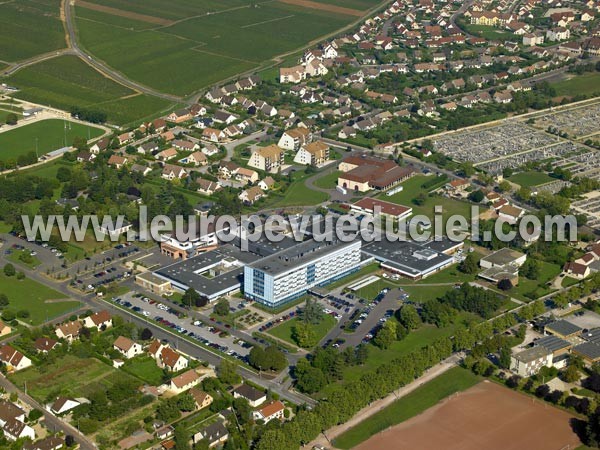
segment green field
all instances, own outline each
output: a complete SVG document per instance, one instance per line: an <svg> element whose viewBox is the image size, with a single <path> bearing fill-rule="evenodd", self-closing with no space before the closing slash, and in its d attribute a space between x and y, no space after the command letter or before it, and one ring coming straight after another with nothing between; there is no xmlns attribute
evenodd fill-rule
<svg viewBox="0 0 600 450"><path fill-rule="evenodd" d="M228 77L254 69L275 56L300 48L318 37L331 33L356 20L355 16L346 15L274 2L260 2L252 5L246 0L195 2L171 1L168 8L155 0L124 2L97 0L93 1L121 11L100 12L80 6L76 7L78 34L84 48L130 78L162 91L184 96ZM125 10L169 21L149 28L147 21L140 17L124 20ZM376 0L352 0L353 6L364 5L364 11L374 4Z"/></svg>
<svg viewBox="0 0 600 450"><path fill-rule="evenodd" d="M471 216L471 205L466 202L439 196L427 197L425 203L419 206L414 204L413 201L420 193L427 195L428 191L422 188L423 183L429 180L429 177L422 175L417 175L402 183L403 190L391 196L385 194L381 194L377 197L382 200L410 207L413 209L413 215L423 214L433 220L434 214L434 207L440 205L443 211L442 217L448 217L455 214L463 216L470 220Z"/></svg>
<svg viewBox="0 0 600 450"><path fill-rule="evenodd" d="M336 170L328 174L317 179L314 184L318 187L325 189L335 189L337 185L337 181L339 176L341 172Z"/></svg>
<svg viewBox="0 0 600 450"><path fill-rule="evenodd" d="M56 119L49 119L32 123L0 134L0 159L5 160L11 158L16 158L21 155L36 151L36 138L37 140L37 150L39 156L60 148L71 145L75 137L95 138L100 136L104 133L102 129L73 122Z"/></svg>
<svg viewBox="0 0 600 450"><path fill-rule="evenodd" d="M359 444L375 434L389 427L405 421L425 411L453 393L466 390L479 382L480 378L469 371L462 368L457 367L451 369L413 391L339 436L333 442L336 448L349 449Z"/></svg>
<svg viewBox="0 0 600 450"><path fill-rule="evenodd" d="M9 300L9 304L8 308L14 311L27 310L30 312L30 317L26 320L33 325L39 325L53 318L70 312L79 308L82 303L72 300L67 300L63 294L30 279L18 280L14 277L6 277L2 272L0 275L0 292L6 294Z"/></svg>
<svg viewBox="0 0 600 450"><path fill-rule="evenodd" d="M562 96L587 95L594 94L598 95L600 92L600 72L592 72L590 73L586 73L582 75L574 76L570 79L558 82L552 85L555 89L557 95Z"/></svg>
<svg viewBox="0 0 600 450"><path fill-rule="evenodd" d="M292 330L295 324L302 320L297 318L297 319L288 320L277 326L269 330L268 333L278 338L296 345L298 345L294 340L292 336ZM316 325L312 325L312 328L315 333L318 342L335 326L336 322L335 318L330 315L323 315L323 318L320 323Z"/></svg>
<svg viewBox="0 0 600 450"><path fill-rule="evenodd" d="M461 25L468 33L482 37L489 40L498 40L502 41L514 39L515 35L512 33L507 31L503 31L502 29L490 26L469 24L466 23Z"/></svg>
<svg viewBox="0 0 600 450"><path fill-rule="evenodd" d="M528 172L522 172L511 176L508 180L521 186L522 187L529 187L536 186L550 182L556 180L544 172L530 171Z"/></svg>
<svg viewBox="0 0 600 450"><path fill-rule="evenodd" d="M66 48L64 29L59 17L60 0L20 0L16 2L5 1L0 3L0 43L0 60L13 62L33 57L38 54L44 53L59 49Z"/></svg>
<svg viewBox="0 0 600 450"><path fill-rule="evenodd" d="M60 395L72 397L86 397L99 389L104 390L122 380L132 378L131 375L116 369L94 358L80 359L70 355L65 355L52 364L45 363L43 369L32 367L14 374L10 378L15 385L22 389L27 382L27 393L43 404Z"/></svg>
<svg viewBox="0 0 600 450"><path fill-rule="evenodd" d="M74 56L62 56L27 67L17 72L7 81L21 90L13 96L24 100L57 108L67 110L74 106L105 112L109 122L121 125L137 120L166 109L171 105L166 101L137 93L105 77L93 69L80 59Z"/></svg>

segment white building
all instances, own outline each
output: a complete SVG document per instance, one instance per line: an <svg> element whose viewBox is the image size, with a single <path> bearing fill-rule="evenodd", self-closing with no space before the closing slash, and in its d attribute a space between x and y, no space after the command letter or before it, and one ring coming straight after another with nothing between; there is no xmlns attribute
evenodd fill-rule
<svg viewBox="0 0 600 450"><path fill-rule="evenodd" d="M130 339L123 336L119 336L115 341L113 345L114 349L122 354L125 358L130 359L134 357L143 353L143 349L141 345L137 343Z"/></svg>
<svg viewBox="0 0 600 450"><path fill-rule="evenodd" d="M323 286L359 269L361 262L361 241L357 240L352 242L344 243L338 241L332 242L317 242L313 240L309 240L291 248L283 250L244 267L244 292L246 297L270 307L275 307L301 297L312 287Z"/></svg>
<svg viewBox="0 0 600 450"><path fill-rule="evenodd" d="M528 377L537 374L542 367L551 367L553 357L552 352L545 348L540 346L529 348L521 352L511 356L511 361L510 370L523 377Z"/></svg>

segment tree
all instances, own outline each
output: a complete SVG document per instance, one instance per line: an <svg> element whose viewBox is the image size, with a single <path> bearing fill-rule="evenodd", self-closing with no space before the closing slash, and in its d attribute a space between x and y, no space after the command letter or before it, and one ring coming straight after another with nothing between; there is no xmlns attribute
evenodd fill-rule
<svg viewBox="0 0 600 450"><path fill-rule="evenodd" d="M16 273L15 267L10 263L7 263L4 267L3 271L4 271L5 276L10 277L14 276Z"/></svg>
<svg viewBox="0 0 600 450"><path fill-rule="evenodd" d="M418 314L416 309L413 305L409 304L405 304L399 311L398 319L401 324L409 330L413 330L418 328L421 324L421 319Z"/></svg>
<svg viewBox="0 0 600 450"><path fill-rule="evenodd" d="M6 124L9 125L16 125L18 121L18 117L17 114L13 113L9 113L6 117Z"/></svg>
<svg viewBox="0 0 600 450"><path fill-rule="evenodd" d="M532 258L528 258L519 270L520 274L529 279L534 280L538 279L540 275L541 270L539 262L535 259Z"/></svg>
<svg viewBox="0 0 600 450"><path fill-rule="evenodd" d="M226 359L222 359L219 366L217 370L219 380L220 380L225 384L231 385L239 383L241 378L237 372L237 364L230 360Z"/></svg>
<svg viewBox="0 0 600 450"><path fill-rule="evenodd" d="M189 442L190 438L187 431L185 426L180 425L175 428L174 433L174 438L176 445L175 450L190 450Z"/></svg>
<svg viewBox="0 0 600 450"><path fill-rule="evenodd" d="M2 293L0 293L0 309L5 307L8 306L9 302L9 300L6 294Z"/></svg>
<svg viewBox="0 0 600 450"><path fill-rule="evenodd" d="M222 297L215 305L213 310L215 314L219 315L220 316L227 316L229 313L230 305L227 299L223 298Z"/></svg>
<svg viewBox="0 0 600 450"><path fill-rule="evenodd" d="M396 323L391 320L387 320L377 333L373 341L375 345L383 349L387 349L396 339Z"/></svg>
<svg viewBox="0 0 600 450"><path fill-rule="evenodd" d="M564 370L563 377L564 381L571 383L578 381L580 377L580 373L578 368L574 365L570 364L565 371Z"/></svg>
<svg viewBox="0 0 600 450"><path fill-rule="evenodd" d="M317 303L315 299L311 298L307 298L303 309L301 310L300 315L301 319L307 324L313 324L315 325L321 322L323 316L323 312L321 307Z"/></svg>
<svg viewBox="0 0 600 450"><path fill-rule="evenodd" d="M462 272L468 274L473 274L477 272L478 268L477 262L475 257L472 253L468 253L464 260L459 264L458 269Z"/></svg>
<svg viewBox="0 0 600 450"><path fill-rule="evenodd" d="M503 180L498 186L499 191L502 192L508 192L510 191L512 187L509 181Z"/></svg>
<svg viewBox="0 0 600 450"><path fill-rule="evenodd" d="M550 392L550 388L545 384L538 386L535 391L535 395L539 398L543 398L547 396Z"/></svg>
<svg viewBox="0 0 600 450"><path fill-rule="evenodd" d="M296 322L292 329L292 338L300 347L305 348L310 348L317 344L317 337L311 324L303 322Z"/></svg>
<svg viewBox="0 0 600 450"><path fill-rule="evenodd" d="M475 203L479 203L484 200L485 196L485 195L481 190L477 190L472 192L468 195L468 199L473 202Z"/></svg>
<svg viewBox="0 0 600 450"><path fill-rule="evenodd" d="M196 408L196 403L194 398L188 393L183 394L185 395L180 396L178 400L177 401L177 405L180 410L185 412L194 411Z"/></svg>
<svg viewBox="0 0 600 450"><path fill-rule="evenodd" d="M190 307L195 306L196 306L200 298L200 294L195 290L192 288L188 288L184 294L183 295L181 300L183 304Z"/></svg>
<svg viewBox="0 0 600 450"><path fill-rule="evenodd" d="M503 291L507 291L511 289L512 289L513 285L511 281L509 279L505 278L506 279L501 279L498 283L497 287L501 290Z"/></svg>
<svg viewBox="0 0 600 450"><path fill-rule="evenodd" d="M146 341L152 339L153 335L152 331L148 328L145 328L141 331L140 336L141 339Z"/></svg>
<svg viewBox="0 0 600 450"><path fill-rule="evenodd" d="M67 435L65 438L65 443L67 447L72 447L75 443L76 442L73 436L71 435Z"/></svg>
<svg viewBox="0 0 600 450"><path fill-rule="evenodd" d="M521 377L517 375L513 375L506 380L506 385L510 388L514 389L518 387L521 379Z"/></svg>

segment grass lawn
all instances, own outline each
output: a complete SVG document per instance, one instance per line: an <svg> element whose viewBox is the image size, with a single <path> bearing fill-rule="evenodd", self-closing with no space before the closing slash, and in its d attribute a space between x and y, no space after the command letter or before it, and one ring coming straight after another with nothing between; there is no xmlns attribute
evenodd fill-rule
<svg viewBox="0 0 600 450"><path fill-rule="evenodd" d="M529 300L525 295L534 291L536 298L550 292L549 287L544 285L548 282L558 276L561 271L561 266L543 261L539 261L540 265L540 274L536 280L531 280L524 277L523 276L519 277L519 284L506 294L510 295L522 300L524 299Z"/></svg>
<svg viewBox="0 0 600 450"><path fill-rule="evenodd" d="M37 140L37 147L39 156L60 148L71 145L75 137L94 138L103 135L103 130L95 127L58 119L48 119L41 121L32 123L22 127L0 133L0 159L16 158L21 155L36 151L36 138Z"/></svg>
<svg viewBox="0 0 600 450"><path fill-rule="evenodd" d="M292 336L292 330L295 324L296 324L302 319L296 318L297 319L288 320L277 326L269 330L268 333L278 338L296 345L299 345L294 340ZM336 322L335 318L328 314L324 314L323 318L319 324L311 326L316 336L316 341L318 342L335 326Z"/></svg>
<svg viewBox="0 0 600 450"><path fill-rule="evenodd" d="M33 269L41 264L40 260L34 256L30 256L28 264L21 259L21 255L29 255L31 250L24 249L26 250L16 251L10 254L7 259L15 264L25 266L29 268Z"/></svg>
<svg viewBox="0 0 600 450"><path fill-rule="evenodd" d="M434 207L440 205L443 211L442 217L448 217L455 214L463 216L470 220L471 216L471 206L469 203L436 195L427 197L423 205L415 205L412 200L422 193L427 195L429 191L421 186L431 178L423 175L417 175L402 183L403 190L391 196L385 194L381 194L376 198L394 203L410 207L413 209L413 215L423 214L433 220L434 214Z"/></svg>
<svg viewBox="0 0 600 450"><path fill-rule="evenodd" d="M572 96L576 94L581 94L583 95L600 93L600 72L592 72L581 75L574 75L570 78L553 84L557 95L561 96L563 95L568 96Z"/></svg>
<svg viewBox="0 0 600 450"><path fill-rule="evenodd" d="M373 435L389 427L400 423L423 412L445 398L456 392L463 391L478 383L481 379L470 371L457 367L451 369L420 387L382 410L336 438L333 443L336 448L349 449L364 441Z"/></svg>
<svg viewBox="0 0 600 450"><path fill-rule="evenodd" d="M513 33L507 32L495 27L483 25L465 24L462 24L467 32L478 36L483 37L489 40L499 40L503 41L513 39L515 37Z"/></svg>
<svg viewBox="0 0 600 450"><path fill-rule="evenodd" d="M305 178L303 178L292 183L282 197L278 197L272 204L268 204L269 200L267 196L266 203L273 207L304 206L316 205L323 202L327 201L329 197L326 193L315 191L309 188L304 184Z"/></svg>
<svg viewBox="0 0 600 450"><path fill-rule="evenodd" d="M379 269L379 264L374 262L367 265L362 268L356 272L333 283L327 285L327 289L332 290L338 287L351 284L354 281L360 278L366 277L367 275L371 275Z"/></svg>
<svg viewBox="0 0 600 450"><path fill-rule="evenodd" d="M337 180L342 171L333 171L333 172L320 178L315 181L315 186L326 189L334 189L337 185Z"/></svg>
<svg viewBox="0 0 600 450"><path fill-rule="evenodd" d="M51 364L45 363L17 372L8 378L20 388L23 388L26 381L28 393L43 404L59 395L74 397L86 397L99 389L105 389L124 379L133 377L122 371L116 369L94 358L88 358L80 359L72 355L67 355Z"/></svg>
<svg viewBox="0 0 600 450"><path fill-rule="evenodd" d="M38 63L20 70L9 78L9 83L21 89L14 96L21 99L62 109L68 110L73 106L77 106L106 113L109 122L121 125L156 114L172 106L169 102L137 93L105 77L90 67L80 59L74 56L63 56Z"/></svg>
<svg viewBox="0 0 600 450"><path fill-rule="evenodd" d="M513 175L508 180L519 185L522 187L530 187L539 185L547 183L556 180L544 172L530 171L528 172L523 172Z"/></svg>
<svg viewBox="0 0 600 450"><path fill-rule="evenodd" d="M134 376L153 386L157 386L163 383L163 370L158 367L155 360L147 356L142 356L127 360L123 368L125 371Z"/></svg>
<svg viewBox="0 0 600 450"><path fill-rule="evenodd" d="M582 280L580 280L570 277L565 276L562 280L561 284L561 288L562 286L564 288L572 286L580 282Z"/></svg>
<svg viewBox="0 0 600 450"><path fill-rule="evenodd" d="M16 280L16 277L6 277L2 272L0 275L0 291L6 294L9 299L9 308L16 311L21 310L28 310L30 313L29 323L33 325L40 325L48 320L74 310L80 307L81 303L77 301L66 299L63 294L30 279Z"/></svg>

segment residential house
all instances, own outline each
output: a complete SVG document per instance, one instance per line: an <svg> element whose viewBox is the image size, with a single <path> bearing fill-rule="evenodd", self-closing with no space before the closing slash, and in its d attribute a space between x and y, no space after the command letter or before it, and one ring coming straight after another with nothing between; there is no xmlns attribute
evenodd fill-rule
<svg viewBox="0 0 600 450"><path fill-rule="evenodd" d="M93 144L90 148L90 152L94 154L98 154L102 151L106 150L108 147L110 143L110 138L106 137L99 140Z"/></svg>
<svg viewBox="0 0 600 450"><path fill-rule="evenodd" d="M83 326L87 328L91 328L95 327L100 330L104 330L112 326L112 317L110 313L106 310L102 310L91 315L85 318L83 322Z"/></svg>
<svg viewBox="0 0 600 450"><path fill-rule="evenodd" d="M4 423L2 427L4 434L6 438L12 441L16 441L17 439L28 438L35 441L35 432L33 428L26 424L20 421L13 419L9 419Z"/></svg>
<svg viewBox="0 0 600 450"><path fill-rule="evenodd" d="M143 349L141 345L130 339L123 336L119 336L115 341L113 345L114 349L122 354L126 359L130 359L134 357L143 353Z"/></svg>
<svg viewBox="0 0 600 450"><path fill-rule="evenodd" d="M76 158L77 162L84 163L88 163L93 161L96 157L96 155L92 153L84 151L80 152L79 152Z"/></svg>
<svg viewBox="0 0 600 450"><path fill-rule="evenodd" d="M199 185L197 191L203 195L212 196L214 193L222 188L220 184L217 182L212 181L201 178L197 178L195 182Z"/></svg>
<svg viewBox="0 0 600 450"><path fill-rule="evenodd" d="M225 139L225 134L220 130L208 127L203 130L202 135L203 138L212 142L218 143L224 139Z"/></svg>
<svg viewBox="0 0 600 450"><path fill-rule="evenodd" d="M133 137L133 133L129 132L125 132L127 133L120 134L117 138L119 145L122 146L131 141Z"/></svg>
<svg viewBox="0 0 600 450"><path fill-rule="evenodd" d="M300 164L317 166L322 164L329 159L329 146L322 141L316 141L302 146L295 155L294 162Z"/></svg>
<svg viewBox="0 0 600 450"><path fill-rule="evenodd" d="M259 175L256 171L242 167L239 167L235 173L235 178L239 181L244 183L249 184L255 183L259 179Z"/></svg>
<svg viewBox="0 0 600 450"><path fill-rule="evenodd" d="M274 144L265 147L259 147L254 149L248 163L248 167L253 167L268 172L277 172L284 163L284 153L282 149L276 145Z"/></svg>
<svg viewBox="0 0 600 450"><path fill-rule="evenodd" d="M161 174L161 178L171 181L175 179L181 179L186 178L188 174L185 168L176 165L166 164L163 168Z"/></svg>
<svg viewBox="0 0 600 450"><path fill-rule="evenodd" d="M59 339L66 339L69 343L78 338L83 327L80 321L75 321L68 322L58 325L55 329L55 333Z"/></svg>
<svg viewBox="0 0 600 450"><path fill-rule="evenodd" d="M62 396L57 397L53 404L49 408L51 412L57 415L63 414L81 405L81 402L75 399Z"/></svg>
<svg viewBox="0 0 600 450"><path fill-rule="evenodd" d="M36 349L38 353L47 353L55 348L59 345L58 341L50 338L42 337L35 340L34 344L34 348Z"/></svg>
<svg viewBox="0 0 600 450"><path fill-rule="evenodd" d="M127 162L129 160L125 157L118 155L111 155L108 161L108 165L113 166L117 169L121 169Z"/></svg>
<svg viewBox="0 0 600 450"><path fill-rule="evenodd" d="M172 372L177 372L184 369L188 367L188 360L180 354L169 347L163 347L159 355L158 354L157 365L161 368L165 368Z"/></svg>
<svg viewBox="0 0 600 450"><path fill-rule="evenodd" d="M264 193L261 188L257 186L253 186L241 192L238 196L239 199L246 204L253 204L264 196Z"/></svg>
<svg viewBox="0 0 600 450"><path fill-rule="evenodd" d="M284 418L285 405L281 401L277 400L278 401L273 401L259 409L253 412L253 416L254 420L262 420L265 424L274 419L281 420L285 419Z"/></svg>
<svg viewBox="0 0 600 450"><path fill-rule="evenodd" d="M176 149L172 147L169 148L164 150L156 154L155 157L157 160L165 162L174 158L178 155L178 153Z"/></svg>
<svg viewBox="0 0 600 450"><path fill-rule="evenodd" d="M521 208L515 206L509 205L505 205L500 208L498 212L499 218L510 224L516 224L521 217L525 214L525 210Z"/></svg>
<svg viewBox="0 0 600 450"><path fill-rule="evenodd" d="M12 328L4 323L0 321L0 337L3 336L5 336L11 333L12 332Z"/></svg>
<svg viewBox="0 0 600 450"><path fill-rule="evenodd" d="M235 175L240 168L241 167L232 161L220 161L218 173L220 178L228 179Z"/></svg>
<svg viewBox="0 0 600 450"><path fill-rule="evenodd" d="M306 144L311 142L312 136L310 130L306 128L299 127L293 129L287 130L283 133L277 145L281 148L287 150L294 151L298 151L300 147Z"/></svg>
<svg viewBox="0 0 600 450"><path fill-rule="evenodd" d="M275 184L275 180L270 176L266 176L263 180L259 181L258 185L262 190L267 191L271 189Z"/></svg>
<svg viewBox="0 0 600 450"><path fill-rule="evenodd" d="M193 164L196 166L203 166L207 164L208 160L205 154L200 151L197 151L185 158L187 164Z"/></svg>
<svg viewBox="0 0 600 450"><path fill-rule="evenodd" d="M563 273L573 278L579 279L583 279L590 275L591 271L590 266L577 262L566 262L563 268Z"/></svg>
<svg viewBox="0 0 600 450"><path fill-rule="evenodd" d="M254 408L258 407L261 404L266 400L266 394L262 391L260 391L246 384L242 384L233 391L234 398L243 398L247 400L250 405Z"/></svg>
<svg viewBox="0 0 600 450"><path fill-rule="evenodd" d="M195 370L191 369L171 379L169 386L170 391L178 394L187 390L195 386L200 382L201 378Z"/></svg>
<svg viewBox="0 0 600 450"><path fill-rule="evenodd" d="M305 67L301 65L296 66L287 68L279 68L279 79L280 83L290 83L297 84L301 82L306 79L306 74Z"/></svg>
<svg viewBox="0 0 600 450"><path fill-rule="evenodd" d="M239 119L236 115L229 113L225 111L219 110L220 111L216 111L213 117L213 121L217 123L223 123L229 125Z"/></svg>
<svg viewBox="0 0 600 450"><path fill-rule="evenodd" d="M138 164L133 164L131 167L131 172L139 173L143 176L145 176L153 170L149 167Z"/></svg>
<svg viewBox="0 0 600 450"><path fill-rule="evenodd" d="M566 40L570 38L570 29L563 27L559 27L555 28L549 29L546 32L546 39L549 41L559 41Z"/></svg>
<svg viewBox="0 0 600 450"><path fill-rule="evenodd" d="M221 445L228 440L228 433L227 429L224 424L220 420L204 428L193 436L193 441L195 444L203 440L207 441L209 448Z"/></svg>
<svg viewBox="0 0 600 450"><path fill-rule="evenodd" d="M66 448L64 439L60 437L55 436L51 436L44 439L38 441L34 443L30 442L23 443L23 450L58 450Z"/></svg>
<svg viewBox="0 0 600 450"><path fill-rule="evenodd" d="M9 371L18 371L26 368L31 366L32 364L31 360L20 352L9 345L5 343L5 345L0 346L0 362L4 363L7 367Z"/></svg>
<svg viewBox="0 0 600 450"><path fill-rule="evenodd" d="M172 142L172 146L178 150L188 152L192 152L200 149L200 145L197 143L192 142L187 140L175 140Z"/></svg>
<svg viewBox="0 0 600 450"><path fill-rule="evenodd" d="M154 141L149 141L137 147L137 152L144 155L148 155L158 151L160 147L158 143Z"/></svg>
<svg viewBox="0 0 600 450"><path fill-rule="evenodd" d="M166 119L168 122L177 123L182 123L191 120L193 117L189 110L187 109L180 109L175 111L174 111L167 116Z"/></svg>

